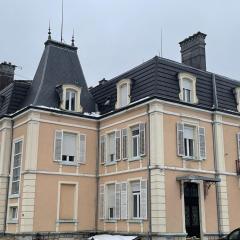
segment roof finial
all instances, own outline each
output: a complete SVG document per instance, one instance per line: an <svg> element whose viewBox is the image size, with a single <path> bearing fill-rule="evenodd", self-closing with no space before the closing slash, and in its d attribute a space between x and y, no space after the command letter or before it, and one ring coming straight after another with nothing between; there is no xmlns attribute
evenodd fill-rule
<svg viewBox="0 0 240 240"><path fill-rule="evenodd" d="M51 40L51 32L50 21L49 19L49 23L48 34L48 40Z"/></svg>
<svg viewBox="0 0 240 240"><path fill-rule="evenodd" d="M71 39L72 43L72 44L70 45L75 46L74 43L75 42L74 35L74 30L73 28L72 41Z"/></svg>

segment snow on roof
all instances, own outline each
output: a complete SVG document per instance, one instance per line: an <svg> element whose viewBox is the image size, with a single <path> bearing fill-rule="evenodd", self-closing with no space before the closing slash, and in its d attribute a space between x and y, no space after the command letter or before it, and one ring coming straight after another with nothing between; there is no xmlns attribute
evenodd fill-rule
<svg viewBox="0 0 240 240"><path fill-rule="evenodd" d="M101 235L96 235L89 238L87 239L92 240L92 239L96 240L133 240L137 238L137 236L131 236L115 235L111 235L103 234Z"/></svg>

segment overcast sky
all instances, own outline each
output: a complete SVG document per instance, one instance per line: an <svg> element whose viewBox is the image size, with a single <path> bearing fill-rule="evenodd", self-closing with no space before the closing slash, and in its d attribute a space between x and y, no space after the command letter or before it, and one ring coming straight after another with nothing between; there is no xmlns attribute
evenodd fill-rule
<svg viewBox="0 0 240 240"><path fill-rule="evenodd" d="M74 27L76 43L78 47L78 52L88 86L95 86L103 77L109 79L126 71L159 54L161 47L161 28L163 32L163 57L178 61L180 61L180 50L178 42L198 31L202 31L207 34L206 42L207 70L240 80L240 3L236 0L203 0L199 1L187 0L64 0L64 42L70 43L72 32ZM61 0L0 0L0 62L9 61L22 68L17 68L15 79L33 79L37 67L44 48L44 43L47 38L48 24L50 18L52 30L52 38L60 41L61 11Z"/></svg>

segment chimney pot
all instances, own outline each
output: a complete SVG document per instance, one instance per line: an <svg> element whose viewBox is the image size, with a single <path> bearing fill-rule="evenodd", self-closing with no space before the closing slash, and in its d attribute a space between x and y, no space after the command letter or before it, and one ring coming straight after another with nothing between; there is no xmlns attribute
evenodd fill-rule
<svg viewBox="0 0 240 240"><path fill-rule="evenodd" d="M181 55L182 63L183 63L190 66L206 71L206 60L205 47L206 43L205 42L206 34L199 32L197 32L197 33L191 36L190 36L179 43L181 48Z"/></svg>

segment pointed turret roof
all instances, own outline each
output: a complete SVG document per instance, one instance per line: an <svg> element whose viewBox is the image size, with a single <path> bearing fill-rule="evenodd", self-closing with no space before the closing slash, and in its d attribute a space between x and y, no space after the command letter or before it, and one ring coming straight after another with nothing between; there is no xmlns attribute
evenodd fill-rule
<svg viewBox="0 0 240 240"><path fill-rule="evenodd" d="M55 87L65 84L72 84L81 87L81 97L80 101L84 112L95 112L95 103L93 98L91 94L88 89L82 69L77 53L77 47L62 43L50 39L45 42L45 48L37 70L25 101L24 106L34 105L35 106L43 106L50 107L59 108L59 97Z"/></svg>

